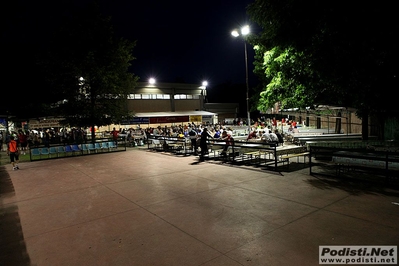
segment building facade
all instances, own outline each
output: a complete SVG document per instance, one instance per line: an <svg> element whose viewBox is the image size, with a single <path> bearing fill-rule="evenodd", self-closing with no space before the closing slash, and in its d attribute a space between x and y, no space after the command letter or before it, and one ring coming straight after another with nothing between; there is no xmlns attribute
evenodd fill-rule
<svg viewBox="0 0 399 266"><path fill-rule="evenodd" d="M198 123L213 123L217 122L217 114L204 111L204 105L206 98L206 86L195 84L169 83L156 83L152 84L145 82L138 82L128 97L128 110L136 115L132 121L127 121L124 126L142 124L152 126L156 126L162 124L172 124L193 122Z"/></svg>

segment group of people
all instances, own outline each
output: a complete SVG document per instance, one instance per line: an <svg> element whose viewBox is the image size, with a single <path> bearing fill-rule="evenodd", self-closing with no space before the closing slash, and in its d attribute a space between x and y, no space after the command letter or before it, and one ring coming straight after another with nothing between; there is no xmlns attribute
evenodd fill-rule
<svg viewBox="0 0 399 266"><path fill-rule="evenodd" d="M203 161L205 154L209 151L207 146L208 140L224 141L229 145L226 145L225 150L227 150L227 146L232 145L233 138L232 137L233 133L231 128L221 125L222 124L210 125L189 123L184 125L149 127L145 129L140 128L118 129L115 128L109 133L115 142L121 136L125 136L128 142L134 141L138 139L145 141L153 137L170 137L184 139L188 140L191 144L191 149L194 154L200 156L200 160Z"/></svg>
<svg viewBox="0 0 399 266"><path fill-rule="evenodd" d="M224 141L226 144L223 149L222 154L225 157L228 147L232 145L233 140L231 128L227 128L223 126L222 127L218 126L214 127L210 126L202 126L196 127L193 124L188 130L188 135L191 142L191 148L194 154L198 155L198 146L200 150L200 161L204 161L205 156L208 152L208 141L211 140L220 141Z"/></svg>
<svg viewBox="0 0 399 266"><path fill-rule="evenodd" d="M9 131L11 132L4 131L0 131L0 151L6 151L11 163L14 171L19 169L18 165L20 154L26 154L30 147L38 147L42 145L49 147L51 143L63 143L69 141L76 141L80 138L83 142L85 138L85 134L84 130L74 128L67 130L65 129L57 131L53 129L39 130L27 130Z"/></svg>
<svg viewBox="0 0 399 266"><path fill-rule="evenodd" d="M189 123L184 125L149 127L145 129L139 128L122 129L116 130L115 128L109 133L116 142L121 134L125 134L128 141L134 141L138 139L145 141L153 136L175 137L189 140L191 143L191 148L194 154L200 155L202 161L208 150L207 144L208 140L223 141L226 143L223 154L227 152L228 147L232 145L233 141L233 131L231 127L223 124L210 125ZM83 143L87 141L87 135L85 130L77 128L70 129L47 129L42 131L30 130L7 133L5 132L0 134L0 147L3 151L3 143L7 144L7 150L10 155L10 159L13 164L13 169L18 169L18 152L24 153L31 147L37 147L40 145L50 146L50 143L79 142ZM256 123L252 127L252 131L248 134L247 141L256 140L260 140L269 143L274 143L279 144L284 142L283 138L280 132L271 123L268 127L263 123ZM292 124L288 130L288 133L298 131ZM16 143L16 149L9 148L11 141Z"/></svg>
<svg viewBox="0 0 399 266"><path fill-rule="evenodd" d="M281 146L284 142L284 139L282 135L279 131L278 129L271 130L270 127L265 127L260 129L254 130L248 135L247 140L248 141L258 141L275 144L277 145L281 144Z"/></svg>

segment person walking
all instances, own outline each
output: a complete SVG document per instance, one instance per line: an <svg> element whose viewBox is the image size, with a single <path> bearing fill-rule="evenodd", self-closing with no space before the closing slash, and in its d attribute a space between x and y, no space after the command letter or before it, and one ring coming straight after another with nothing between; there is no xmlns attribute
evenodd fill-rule
<svg viewBox="0 0 399 266"><path fill-rule="evenodd" d="M18 145L13 135L11 135L10 138L10 140L7 147L7 154L9 155L11 163L13 167L13 170L15 170L19 169L18 163L19 161L19 154Z"/></svg>

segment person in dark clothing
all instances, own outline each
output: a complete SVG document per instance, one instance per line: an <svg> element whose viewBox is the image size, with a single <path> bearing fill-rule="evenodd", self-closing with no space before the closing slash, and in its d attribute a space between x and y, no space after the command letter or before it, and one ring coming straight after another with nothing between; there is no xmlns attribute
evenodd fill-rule
<svg viewBox="0 0 399 266"><path fill-rule="evenodd" d="M208 128L204 128L201 134L200 141L200 147L201 151L200 156L200 161L204 161L205 155L208 151L208 147L207 142L208 144L208 139L211 138L213 139L213 136L210 135L207 129Z"/></svg>
<svg viewBox="0 0 399 266"><path fill-rule="evenodd" d="M276 128L275 133L277 135L278 139L278 143L282 146L284 142L283 136L282 136L280 132L279 134L279 132Z"/></svg>
<svg viewBox="0 0 399 266"><path fill-rule="evenodd" d="M189 132L188 134L191 142L191 150L195 153L193 154L197 155L197 136L198 138L195 128L192 128Z"/></svg>

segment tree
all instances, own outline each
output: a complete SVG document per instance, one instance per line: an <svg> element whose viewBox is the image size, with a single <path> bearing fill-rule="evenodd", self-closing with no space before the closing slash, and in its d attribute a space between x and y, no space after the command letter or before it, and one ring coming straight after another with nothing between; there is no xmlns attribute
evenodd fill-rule
<svg viewBox="0 0 399 266"><path fill-rule="evenodd" d="M299 104L308 102L313 104L326 103L353 107L359 110L358 115L363 117L364 125L368 119L369 114L376 115L382 117L389 115L397 115L398 111L390 94L392 89L398 87L398 72L396 48L399 44L395 34L398 30L398 24L395 19L393 4L389 2L377 4L371 3L342 6L341 2L330 2L309 0L299 1L257 0L248 7L248 12L252 20L258 23L262 28L262 32L259 37L253 39L253 45L259 45L261 53L269 50L273 60L266 56L257 65L258 74L265 75L273 75L264 80L272 83L265 83L259 102L259 107L266 107L270 101L284 97L286 102L294 103L295 99L300 99ZM367 139L367 130L363 130L363 136ZM269 72L265 71L268 67L272 68Z"/></svg>
<svg viewBox="0 0 399 266"><path fill-rule="evenodd" d="M131 52L136 44L123 39L115 39L109 19L102 16L98 10L97 6L91 6L67 17L61 28L54 37L51 49L43 63L49 74L47 78L48 84L52 89L52 99L56 100L53 105L53 112L66 119L62 122L71 126L90 127L107 125L120 122L131 117L127 108L128 95L137 80L135 76L127 71L133 58ZM92 129L93 140L95 133Z"/></svg>

